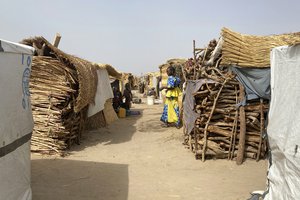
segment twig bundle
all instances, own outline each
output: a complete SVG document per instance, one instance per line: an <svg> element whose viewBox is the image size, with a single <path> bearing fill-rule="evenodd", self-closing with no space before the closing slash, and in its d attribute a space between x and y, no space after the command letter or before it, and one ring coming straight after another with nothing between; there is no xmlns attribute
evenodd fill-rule
<svg viewBox="0 0 300 200"><path fill-rule="evenodd" d="M52 153L64 154L66 149L74 142L79 143L82 130L86 119L87 107L89 104L94 102L97 86L98 79L97 72L97 67L107 67L92 63L86 60L67 54L55 47L42 37L37 37L33 38L25 39L21 43L34 47L36 49L32 64L32 72L30 82L30 88L34 122L34 127L32 141L32 151L42 153ZM110 65L110 71L115 75L119 75Z"/></svg>
<svg viewBox="0 0 300 200"><path fill-rule="evenodd" d="M184 74L186 79L208 79L214 81L212 82L203 84L199 90L192 95L195 100L194 110L199 116L195 122L194 128L191 134L184 133L185 143L195 154L196 158L200 158L204 161L207 158L219 158L236 159L242 162L245 157L259 160L265 156L267 149L263 136L265 115L268 109L268 101L261 102L258 100L250 102L245 106L238 107L237 105L243 101L245 95L243 88L235 78L235 74L231 73L228 67L219 67L221 55L215 60L212 67L207 65L216 43L212 40L207 48L201 49L194 48L194 59L189 59L185 66Z"/></svg>
<svg viewBox="0 0 300 200"><path fill-rule="evenodd" d="M74 112L74 108L77 95L78 97L78 81L77 74L75 70L63 64L59 61L50 57L36 56L33 59L30 83L31 100L34 123L34 127L31 145L32 151L42 153L54 153L63 154L65 149L75 142L79 143L80 138L82 114Z"/></svg>

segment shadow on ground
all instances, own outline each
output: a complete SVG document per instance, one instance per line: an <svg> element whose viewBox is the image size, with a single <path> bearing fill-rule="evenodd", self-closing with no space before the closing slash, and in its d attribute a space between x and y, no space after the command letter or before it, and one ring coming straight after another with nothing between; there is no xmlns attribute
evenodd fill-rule
<svg viewBox="0 0 300 200"><path fill-rule="evenodd" d="M131 109L134 111L139 111L141 115L136 115L125 117L127 118L122 118L114 122L110 125L106 127L94 130L83 132L81 140L81 144L79 145L74 144L69 151L70 154L74 151L80 151L88 147L90 147L94 146L98 144L110 145L111 144L117 144L127 142L131 140L137 129L136 127L137 120L141 118L143 114L143 109Z"/></svg>
<svg viewBox="0 0 300 200"><path fill-rule="evenodd" d="M102 163L94 162L78 161L63 159L48 160L48 159L32 160L32 182L33 200L81 200L85 199L92 200L128 200L128 184L129 180L128 175L128 165L120 164Z"/></svg>
<svg viewBox="0 0 300 200"><path fill-rule="evenodd" d="M163 127L162 126L163 123L161 122L159 118L150 118L149 120L139 123L138 129L137 130L141 132L161 132L168 131L168 129Z"/></svg>

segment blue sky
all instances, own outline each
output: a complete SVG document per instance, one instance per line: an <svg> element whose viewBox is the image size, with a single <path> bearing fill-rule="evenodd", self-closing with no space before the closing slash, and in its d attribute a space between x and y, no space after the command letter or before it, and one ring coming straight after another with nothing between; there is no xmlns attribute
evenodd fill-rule
<svg viewBox="0 0 300 200"><path fill-rule="evenodd" d="M295 32L300 31L300 1L294 0L254 0L250 1L236 0L215 0L207 1L185 0L154 0L150 1L134 0L84 0L54 0L48 1L28 0L24 1L10 0L1 0L0 25L1 29L0 38L16 42L31 36L43 36L51 42L57 31L63 36L59 47L66 52L94 62L107 63L111 64L120 71L131 72L137 75L144 73L158 70L158 66L171 58L185 58L192 57L192 40L195 39L198 47L204 47L212 38L219 38L221 27L227 27L235 31L248 34L265 35Z"/></svg>

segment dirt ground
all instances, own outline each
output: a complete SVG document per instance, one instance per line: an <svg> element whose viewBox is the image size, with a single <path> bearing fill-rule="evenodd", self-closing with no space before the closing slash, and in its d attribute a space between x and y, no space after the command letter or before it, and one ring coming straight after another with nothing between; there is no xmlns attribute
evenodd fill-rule
<svg viewBox="0 0 300 200"><path fill-rule="evenodd" d="M70 153L66 158L32 155L32 180L33 200L131 200L179 200L183 199L190 200L245 200L250 196L250 192L254 190L261 190L265 189L267 161L256 162L248 159L242 166L237 166L234 161L220 160L209 160L204 163L195 159L192 153L182 145L182 131L175 128L161 128L159 120L163 105L148 106L144 104L134 105L133 109L142 111L142 115L129 117L117 121L108 127L84 134L82 144L73 146Z"/></svg>

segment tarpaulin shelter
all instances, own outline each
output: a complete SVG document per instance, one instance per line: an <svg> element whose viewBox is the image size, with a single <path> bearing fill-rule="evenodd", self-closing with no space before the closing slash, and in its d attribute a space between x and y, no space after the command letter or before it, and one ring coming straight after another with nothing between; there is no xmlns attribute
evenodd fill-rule
<svg viewBox="0 0 300 200"><path fill-rule="evenodd" d="M268 181L269 185L268 190L264 199L268 200L281 199L287 200L300 199L300 154L299 150L300 140L300 109L299 105L300 93L300 44L292 46L285 46L274 48L271 53L271 101L269 113L269 123L267 129L270 151L270 163L268 175Z"/></svg>
<svg viewBox="0 0 300 200"><path fill-rule="evenodd" d="M29 79L31 70L32 56L34 49L30 47L10 42L4 40L0 40L0 91L1 95L0 102L0 175L1 184L0 191L0 199L11 200L19 199L20 200L30 200L32 196L30 184L31 177L30 156L30 142L33 126L33 121L29 93Z"/></svg>

